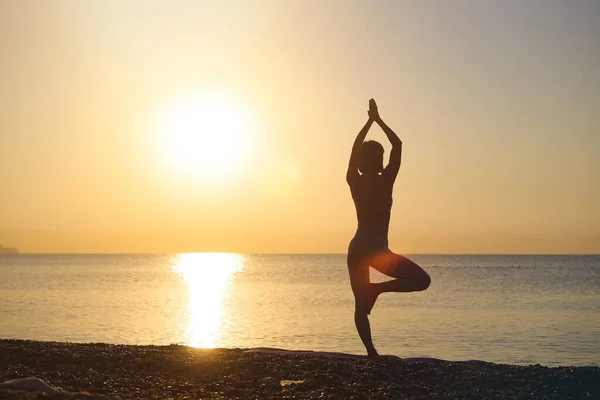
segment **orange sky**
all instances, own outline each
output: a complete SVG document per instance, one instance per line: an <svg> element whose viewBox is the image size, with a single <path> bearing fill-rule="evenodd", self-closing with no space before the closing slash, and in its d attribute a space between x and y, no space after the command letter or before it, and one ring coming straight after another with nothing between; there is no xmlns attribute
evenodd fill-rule
<svg viewBox="0 0 600 400"><path fill-rule="evenodd" d="M396 184L390 234L391 249L405 253L600 253L600 74L600 7L595 2L480 2L320 1L288 2L272 0L244 1L8 1L0 2L0 199L0 243L19 247L24 252L170 252L187 251L296 252L344 252L357 224L344 176L352 140L365 121L368 98L377 98L382 116L404 141L403 164ZM167 149L176 135L163 121L191 104L188 99L222 99L231 108L220 116L198 110L205 122L188 124L189 140L175 155ZM230 119L243 119L243 148L235 150L230 143ZM184 158L196 153L213 164L186 164ZM388 145L378 127L370 137Z"/></svg>

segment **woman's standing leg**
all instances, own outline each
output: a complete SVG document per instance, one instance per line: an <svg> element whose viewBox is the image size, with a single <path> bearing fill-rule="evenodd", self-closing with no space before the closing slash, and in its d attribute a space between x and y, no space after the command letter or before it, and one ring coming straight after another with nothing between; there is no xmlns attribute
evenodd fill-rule
<svg viewBox="0 0 600 400"><path fill-rule="evenodd" d="M355 304L354 319L356 328L361 339L367 351L369 357L379 357L372 341L371 332L368 316L374 304L376 297L373 293L372 286L369 281L369 267L367 263L362 262L357 258L352 259L349 253L348 260L348 266L351 284L355 300Z"/></svg>

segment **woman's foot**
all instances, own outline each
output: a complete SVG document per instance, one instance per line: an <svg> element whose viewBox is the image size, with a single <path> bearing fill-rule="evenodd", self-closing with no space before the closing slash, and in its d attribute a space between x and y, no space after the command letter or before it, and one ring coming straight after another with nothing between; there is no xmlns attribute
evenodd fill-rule
<svg viewBox="0 0 600 400"><path fill-rule="evenodd" d="M368 359L379 359L380 356L379 356L378 352L374 349L370 350L372 351L368 351L368 356L367 354Z"/></svg>

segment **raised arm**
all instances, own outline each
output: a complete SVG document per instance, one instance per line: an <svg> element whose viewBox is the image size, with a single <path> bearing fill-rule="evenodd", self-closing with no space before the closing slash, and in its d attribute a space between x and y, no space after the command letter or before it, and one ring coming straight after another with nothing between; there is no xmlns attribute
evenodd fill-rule
<svg viewBox="0 0 600 400"><path fill-rule="evenodd" d="M384 171L384 175L394 181L398 173L401 164L402 142L395 132L383 121L379 115L378 109L375 101L371 98L369 116L375 120L382 129L390 142L392 146L389 162Z"/></svg>
<svg viewBox="0 0 600 400"><path fill-rule="evenodd" d="M393 130L387 126L383 120L379 119L377 122L381 127L388 138L392 145L389 162L384 170L384 174L391 178L395 180L399 170L401 164L402 146L402 142Z"/></svg>
<svg viewBox="0 0 600 400"><path fill-rule="evenodd" d="M359 166L359 156L360 148L365 139L368 132L373 123L373 121L370 117L361 130L358 134L354 142L352 149L347 172L346 179L349 184L354 178L359 176L358 168Z"/></svg>

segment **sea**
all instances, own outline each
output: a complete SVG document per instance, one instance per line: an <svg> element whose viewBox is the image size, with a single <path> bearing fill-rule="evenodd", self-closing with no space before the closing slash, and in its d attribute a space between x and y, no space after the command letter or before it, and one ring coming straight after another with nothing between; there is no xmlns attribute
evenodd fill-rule
<svg viewBox="0 0 600 400"><path fill-rule="evenodd" d="M0 255L0 338L70 342L165 345L178 343L203 348L244 348L261 347L366 354L353 322L353 301L344 254L267 255L223 253L187 253L163 255ZM412 293L387 293L380 296L370 317L374 343L380 353L406 357L430 357L448 360L480 360L499 363L558 365L600 365L600 256L486 255L414 255L409 257L423 267L433 279L428 291ZM371 281L378 282L388 278L372 270Z"/></svg>

